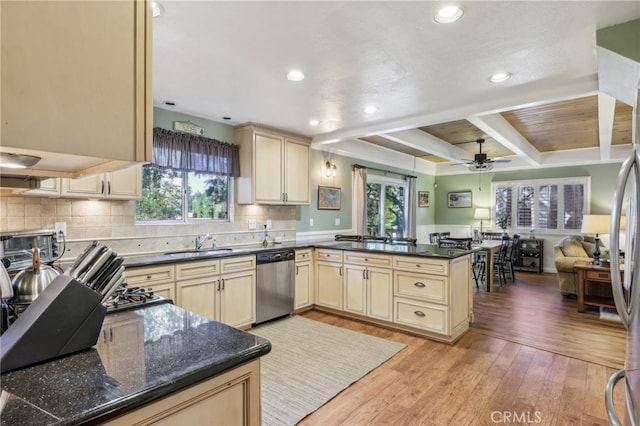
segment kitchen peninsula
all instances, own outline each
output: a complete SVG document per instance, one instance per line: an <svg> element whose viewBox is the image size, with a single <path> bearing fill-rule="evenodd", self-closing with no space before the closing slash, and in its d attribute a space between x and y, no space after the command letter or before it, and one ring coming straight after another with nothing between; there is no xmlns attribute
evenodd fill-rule
<svg viewBox="0 0 640 426"><path fill-rule="evenodd" d="M129 424L149 418L180 424L193 423L194 416L209 416L224 424L240 424L242 419L248 420L247 424L259 425L261 420L259 358L271 350L271 344L264 339L190 312L168 303L163 303L140 309L128 310L107 315L96 347L54 360L11 372L2 375L2 407L0 423L4 425L97 424ZM202 402L206 400L207 409L202 411Z"/></svg>

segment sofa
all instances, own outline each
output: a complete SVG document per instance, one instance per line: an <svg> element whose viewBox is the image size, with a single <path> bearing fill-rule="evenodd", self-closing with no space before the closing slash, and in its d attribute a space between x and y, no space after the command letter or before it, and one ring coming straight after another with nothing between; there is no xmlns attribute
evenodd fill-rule
<svg viewBox="0 0 640 426"><path fill-rule="evenodd" d="M555 266L557 271L559 288L562 295L569 296L576 295L577 291L577 272L574 271L573 265L578 261L591 261L595 241L593 237L577 235L563 237L554 247ZM585 282L585 294L590 295L608 297L612 297L611 288L600 284ZM600 245L600 259L609 259L609 254L608 249L604 247L601 240Z"/></svg>

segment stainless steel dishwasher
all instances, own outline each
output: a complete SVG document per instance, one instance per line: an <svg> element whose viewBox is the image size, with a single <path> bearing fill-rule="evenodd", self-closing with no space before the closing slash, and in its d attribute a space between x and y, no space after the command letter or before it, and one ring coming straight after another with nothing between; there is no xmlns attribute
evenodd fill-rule
<svg viewBox="0 0 640 426"><path fill-rule="evenodd" d="M295 253L293 249L275 249L256 254L257 273L256 284L256 324L258 324L278 318L289 315L294 311L294 263Z"/></svg>

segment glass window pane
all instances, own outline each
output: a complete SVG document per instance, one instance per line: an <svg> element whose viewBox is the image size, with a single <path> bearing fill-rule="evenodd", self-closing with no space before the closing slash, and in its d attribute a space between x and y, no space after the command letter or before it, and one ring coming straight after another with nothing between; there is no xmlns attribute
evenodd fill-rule
<svg viewBox="0 0 640 426"><path fill-rule="evenodd" d="M166 220L171 221L182 220L182 173L174 171L170 169L163 169L150 165L143 166L142 179L142 198L136 201L136 220L143 221L159 221Z"/></svg>
<svg viewBox="0 0 640 426"><path fill-rule="evenodd" d="M519 228L531 228L533 223L534 205L535 190L533 186L519 186L517 189L517 197L516 226Z"/></svg>
<svg viewBox="0 0 640 426"><path fill-rule="evenodd" d="M558 229L558 185L541 185L539 188L539 200L538 205L539 207L537 225L538 229Z"/></svg>
<svg viewBox="0 0 640 426"><path fill-rule="evenodd" d="M404 207L405 203L405 188L401 186L389 185L385 185L385 208L384 213L385 233L384 235L388 237L403 237L405 234L405 211Z"/></svg>
<svg viewBox="0 0 640 426"><path fill-rule="evenodd" d="M367 183L367 229L370 235L377 236L379 233L380 223L380 205L382 185L375 183Z"/></svg>
<svg viewBox="0 0 640 426"><path fill-rule="evenodd" d="M502 229L501 220L506 219L506 225L510 226L511 222L512 204L512 187L499 187L496 189L495 226Z"/></svg>
<svg viewBox="0 0 640 426"><path fill-rule="evenodd" d="M228 177L204 173L187 172L187 179L188 184L187 193L188 219L194 219L226 220L228 217Z"/></svg>
<svg viewBox="0 0 640 426"><path fill-rule="evenodd" d="M564 229L580 230L582 226L584 199L584 185L580 184L567 184L563 186L564 208Z"/></svg>

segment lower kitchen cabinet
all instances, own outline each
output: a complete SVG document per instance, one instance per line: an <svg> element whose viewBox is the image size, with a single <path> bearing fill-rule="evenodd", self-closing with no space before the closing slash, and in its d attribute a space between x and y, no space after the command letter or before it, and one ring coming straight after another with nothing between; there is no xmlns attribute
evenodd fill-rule
<svg viewBox="0 0 640 426"><path fill-rule="evenodd" d="M255 286L256 282L255 261L255 256L242 256L219 259L180 263L176 265L176 293L177 305L183 308L235 327L247 327L255 322Z"/></svg>
<svg viewBox="0 0 640 426"><path fill-rule="evenodd" d="M379 319L389 321L393 319L392 311L393 307L393 296L392 271L387 269L345 264L344 267L344 311Z"/></svg>
<svg viewBox="0 0 640 426"><path fill-rule="evenodd" d="M126 268L125 273L126 281L130 287L140 287L152 291L157 295L176 302L175 283L175 267L172 265L163 265L144 267Z"/></svg>
<svg viewBox="0 0 640 426"><path fill-rule="evenodd" d="M156 424L163 425L193 425L197 424L257 426L261 425L260 370L259 360L254 360L229 371L191 386L104 423L108 425Z"/></svg>
<svg viewBox="0 0 640 426"><path fill-rule="evenodd" d="M314 303L313 290L312 255L311 249L306 249L304 250L296 250L295 257L295 282L294 309L301 309L310 306Z"/></svg>
<svg viewBox="0 0 640 426"><path fill-rule="evenodd" d="M317 305L339 310L343 310L343 276L342 251L338 250L316 249L316 261L315 276L316 292L315 297Z"/></svg>

